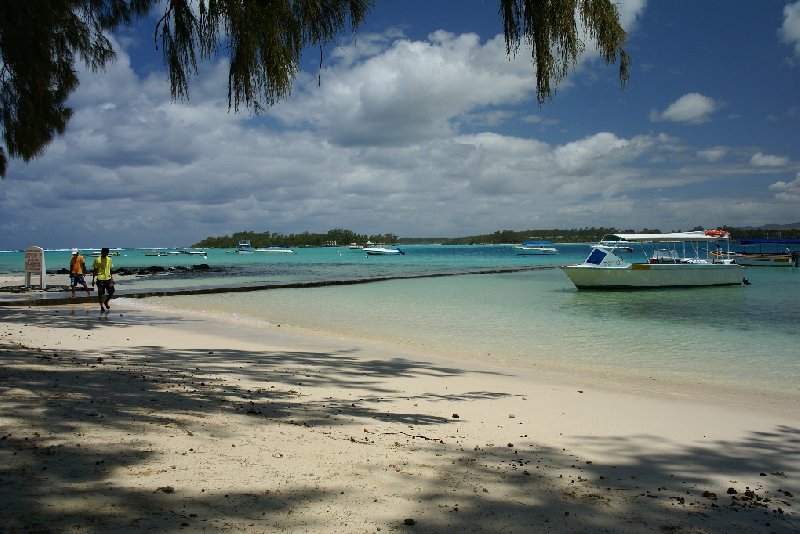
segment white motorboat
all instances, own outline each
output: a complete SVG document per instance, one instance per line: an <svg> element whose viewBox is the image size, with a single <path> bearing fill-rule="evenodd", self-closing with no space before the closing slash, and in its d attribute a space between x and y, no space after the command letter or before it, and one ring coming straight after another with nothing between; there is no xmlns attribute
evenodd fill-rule
<svg viewBox="0 0 800 534"><path fill-rule="evenodd" d="M364 247L363 250L367 255L404 255L404 252L397 248L389 248L381 246L372 246L370 247Z"/></svg>
<svg viewBox="0 0 800 534"><path fill-rule="evenodd" d="M558 250L555 248L553 243L549 241L526 241L513 247L518 255L547 255L558 254Z"/></svg>
<svg viewBox="0 0 800 534"><path fill-rule="evenodd" d="M98 251L89 251L85 253L85 256L92 257L100 257L102 252ZM108 256L120 256L120 254L119 250L113 250L109 252Z"/></svg>
<svg viewBox="0 0 800 534"><path fill-rule="evenodd" d="M254 249L251 244L250 240L240 240L237 245L236 250L235 248L235 253L244 254L250 254L254 253Z"/></svg>
<svg viewBox="0 0 800 534"><path fill-rule="evenodd" d="M743 278L745 268L729 259L719 259L711 255L708 245L723 240L728 242L728 234L717 231L694 231L662 234L614 234L605 236L599 244L593 247L589 255L582 264L560 267L578 289L632 289L707 286L738 285L748 282ZM634 262L624 258L623 254L632 250L632 244L638 244L647 262Z"/></svg>
<svg viewBox="0 0 800 534"><path fill-rule="evenodd" d="M254 252L259 253L271 253L290 254L294 254L297 252L289 248L273 246L275 247L268 247L258 248L254 249Z"/></svg>
<svg viewBox="0 0 800 534"><path fill-rule="evenodd" d="M207 256L207 252L203 250L187 249L185 249L179 252L182 254L190 255Z"/></svg>

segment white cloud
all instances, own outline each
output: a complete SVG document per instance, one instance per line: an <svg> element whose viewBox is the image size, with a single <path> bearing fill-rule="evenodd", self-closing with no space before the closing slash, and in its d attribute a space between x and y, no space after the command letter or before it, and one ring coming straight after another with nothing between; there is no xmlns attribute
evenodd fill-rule
<svg viewBox="0 0 800 534"><path fill-rule="evenodd" d="M724 157L728 153L728 149L723 147L715 147L715 148L700 150L696 153L699 157L706 160L710 162L714 162L718 161Z"/></svg>
<svg viewBox="0 0 800 534"><path fill-rule="evenodd" d="M692 124L701 124L709 121L711 114L720 107L712 98L693 92L683 96L670 105L662 112L653 109L650 114L650 120L657 121L682 122Z"/></svg>
<svg viewBox="0 0 800 534"><path fill-rule="evenodd" d="M546 118L540 115L531 114L525 116L520 119L524 122L532 124L540 124L546 126L556 125L560 121L556 120L558 119Z"/></svg>
<svg viewBox="0 0 800 534"><path fill-rule="evenodd" d="M620 18L620 22L623 27L629 33L633 30L638 18L643 14L648 0L618 0L616 3Z"/></svg>
<svg viewBox="0 0 800 534"><path fill-rule="evenodd" d="M782 156L770 155L759 152L750 157L750 164L756 167L780 167L789 163L789 158Z"/></svg>
<svg viewBox="0 0 800 534"><path fill-rule="evenodd" d="M775 196L776 200L792 202L800 202L800 173L797 173L796 178L790 182L779 181L774 183L769 186L769 190L776 192Z"/></svg>
<svg viewBox="0 0 800 534"><path fill-rule="evenodd" d="M630 141L621 139L610 133L602 132L587 138L568 143L555 149L554 154L555 163L562 170L570 174L579 174L592 173L603 168L603 163L612 160L626 159L631 155L623 150L630 145Z"/></svg>
<svg viewBox="0 0 800 534"><path fill-rule="evenodd" d="M300 79L293 97L271 109L269 113L291 127L310 125L328 137L331 142L344 146L402 146L423 140L451 137L456 131L459 118L482 107L522 101L530 98L535 84L526 60L506 60L503 40L499 37L482 43L476 34L456 35L438 30L425 41L396 40L385 50L375 51L375 44L381 40L368 38L364 41L373 54L357 65L335 63L324 69L322 87L318 86L316 79ZM354 56L366 56L359 39L352 48Z"/></svg>
<svg viewBox="0 0 800 534"><path fill-rule="evenodd" d="M783 10L784 20L779 32L784 42L794 47L794 54L800 57L800 1L786 5Z"/></svg>

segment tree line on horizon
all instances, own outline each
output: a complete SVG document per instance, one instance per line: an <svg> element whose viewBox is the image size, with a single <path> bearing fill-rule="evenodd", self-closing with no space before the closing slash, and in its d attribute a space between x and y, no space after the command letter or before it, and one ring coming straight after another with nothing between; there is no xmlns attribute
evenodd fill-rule
<svg viewBox="0 0 800 534"><path fill-rule="evenodd" d="M608 234L619 233L661 233L661 230L644 228L639 230L608 227L584 227L567 229L538 229L518 231L512 230L499 230L489 234L458 237L399 237L395 234L359 234L347 229L336 228L323 233L304 232L297 234L245 231L217 237L208 237L193 245L198 248L234 248L241 240L249 240L254 247L280 246L302 247L343 246L353 243L364 246L368 241L377 244L410 245L422 244L463 245L481 245L517 243L532 240L551 241L555 243L596 242ZM778 237L800 239L800 224L796 224L797 228L777 228L766 226L755 228L741 228L729 226L722 226L716 229L727 231L733 239L754 238L774 238ZM703 226L695 226L691 230L705 230ZM671 231L679 232L684 230L676 229Z"/></svg>
<svg viewBox="0 0 800 534"><path fill-rule="evenodd" d="M309 247L332 246L345 246L351 243L355 243L359 245L364 245L368 242L384 244L398 244L398 236L390 233L382 234L359 234L347 229L336 228L323 233L312 233L307 231L297 234L289 234L275 233L268 231L263 232L247 231L236 232L230 235L214 237L208 237L193 245L196 248L235 248L240 241L249 240L252 246L257 248L275 246Z"/></svg>

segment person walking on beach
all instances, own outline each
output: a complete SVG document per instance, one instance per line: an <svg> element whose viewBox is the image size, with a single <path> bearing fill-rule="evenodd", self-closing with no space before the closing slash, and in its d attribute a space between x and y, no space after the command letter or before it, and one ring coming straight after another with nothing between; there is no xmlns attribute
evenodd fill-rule
<svg viewBox="0 0 800 534"><path fill-rule="evenodd" d="M76 289L78 285L82 285L88 296L92 295L85 281L84 275L86 271L85 261L83 257L77 249L72 249L72 254L70 262L70 276L71 296L73 299L76 295Z"/></svg>
<svg viewBox="0 0 800 534"><path fill-rule="evenodd" d="M98 297L101 313L110 310L109 302L115 290L112 275L112 261L109 255L109 248L102 248L100 257L96 258L93 264L92 275L92 286L94 287L96 278L97 281Z"/></svg>

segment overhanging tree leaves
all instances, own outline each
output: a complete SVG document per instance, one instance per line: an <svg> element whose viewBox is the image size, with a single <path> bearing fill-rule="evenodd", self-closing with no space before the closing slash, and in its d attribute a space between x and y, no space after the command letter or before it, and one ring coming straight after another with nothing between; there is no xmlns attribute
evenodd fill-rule
<svg viewBox="0 0 800 534"><path fill-rule="evenodd" d="M156 37L161 46L170 77L172 97L176 99L188 98L190 76L197 72L197 59L205 60L214 57L223 47L230 60L228 86L229 106L238 111L241 104L258 112L262 107L271 105L288 95L293 81L299 69L302 51L307 47L331 42L349 24L354 31L372 6L372 0L201 0L197 1L171 0L156 27Z"/></svg>
<svg viewBox="0 0 800 534"><path fill-rule="evenodd" d="M585 48L585 43L580 37L578 20L588 36L595 41L603 59L608 63L615 63L619 54L620 62L619 78L623 88L628 80L630 59L622 48L628 36L619 22L619 15L615 4L610 0L500 0L500 13L503 21L507 55L515 55L523 41L530 46L536 74L538 100L540 104L552 98L553 89L577 63Z"/></svg>
<svg viewBox="0 0 800 534"><path fill-rule="evenodd" d="M240 105L257 112L287 96L300 66L301 53L305 48L330 42L349 25L355 31L371 8L373 0L156 0L0 0L0 111L4 148L0 145L0 176L5 177L9 157L27 161L41 154L56 135L64 132L72 112L66 102L79 83L75 57L94 70L101 69L115 57L112 45L103 33L134 22L164 5L154 29L155 44L161 49L169 75L172 99L188 99L190 80L197 72L198 62L223 54L229 57L228 96L229 107L238 112ZM620 81L624 85L628 77L629 59L622 48L626 39L613 0L500 0L500 15L504 25L507 54L516 54L522 42L531 45L539 103L552 98L553 90L577 62L585 47L577 22L596 43L605 61L612 64L620 57Z"/></svg>

